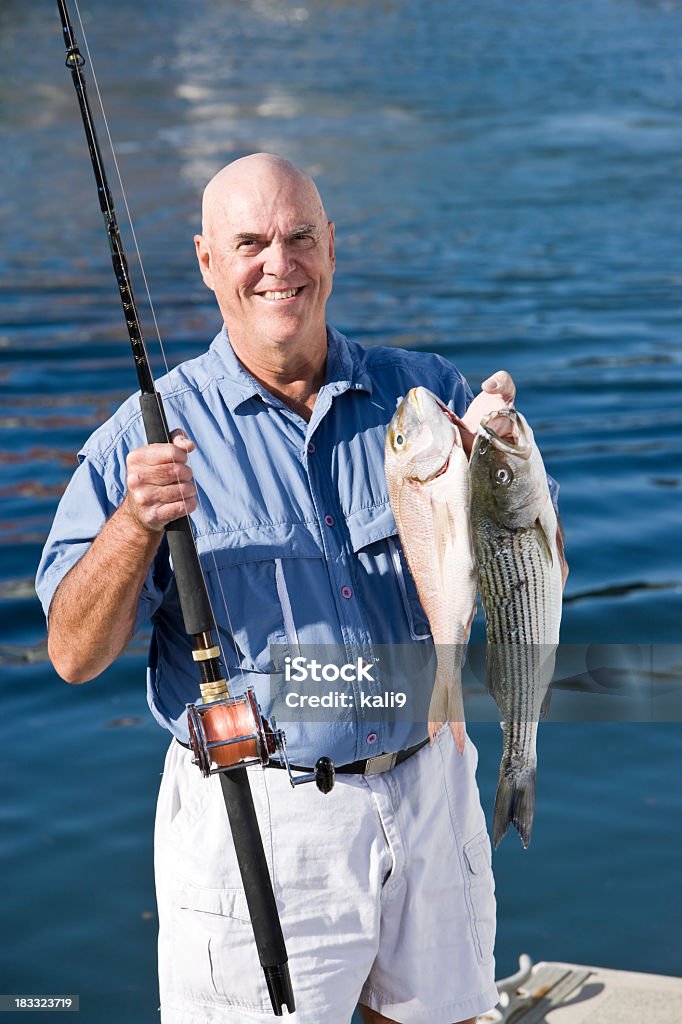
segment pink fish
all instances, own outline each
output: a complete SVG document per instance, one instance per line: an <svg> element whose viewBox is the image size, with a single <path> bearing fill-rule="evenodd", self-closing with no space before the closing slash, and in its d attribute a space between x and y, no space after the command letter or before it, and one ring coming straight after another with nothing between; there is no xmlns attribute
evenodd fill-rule
<svg viewBox="0 0 682 1024"><path fill-rule="evenodd" d="M389 425L385 449L385 466L389 495L401 542L424 610L428 618L437 656L437 669L429 710L429 733L433 739L444 721L448 721L459 752L463 752L466 737L461 676L464 651L468 639L476 602L476 577L469 514L469 483L468 460L462 444L458 418L434 395L423 386L412 389L400 403Z"/></svg>

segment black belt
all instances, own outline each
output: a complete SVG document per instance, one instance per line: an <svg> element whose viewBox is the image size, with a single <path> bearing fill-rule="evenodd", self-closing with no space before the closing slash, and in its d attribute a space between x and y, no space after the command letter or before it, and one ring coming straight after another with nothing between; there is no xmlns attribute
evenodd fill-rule
<svg viewBox="0 0 682 1024"><path fill-rule="evenodd" d="M354 774L367 775L378 774L389 770L406 760L422 748L429 742L428 738L419 743L406 749L391 753L386 753L363 759L347 764L335 767L336 774ZM292 764L290 766L293 771L313 772L313 769ZM268 766L278 768L285 768L283 764L272 760Z"/></svg>
<svg viewBox="0 0 682 1024"><path fill-rule="evenodd" d="M339 766L335 766L336 774L356 774L367 775L378 774L391 769L406 760L421 749L429 742L428 738L408 748L397 752L381 754ZM293 764L289 764L292 770L308 773L312 773L314 769ZM285 765L277 761L273 760L269 762L268 767L284 769ZM191 749L190 745L181 741L177 740L184 748Z"/></svg>

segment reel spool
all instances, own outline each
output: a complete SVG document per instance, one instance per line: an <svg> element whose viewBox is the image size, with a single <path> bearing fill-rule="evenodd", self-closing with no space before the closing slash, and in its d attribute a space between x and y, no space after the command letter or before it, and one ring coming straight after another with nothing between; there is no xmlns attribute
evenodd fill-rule
<svg viewBox="0 0 682 1024"><path fill-rule="evenodd" d="M271 726L261 713L253 688L249 687L242 695L228 697L226 689L214 689L210 696L217 695L218 699L187 705L187 713L190 743L195 761L206 779L213 774L255 764L267 765L272 755L278 754L280 762L286 769L292 786L314 781L323 794L330 792L334 785L335 773L332 761L327 757L319 758L312 773L294 777L288 759L284 732L276 727L274 719Z"/></svg>
<svg viewBox="0 0 682 1024"><path fill-rule="evenodd" d="M226 769L245 766L258 763L266 765L271 754L276 752L274 735L261 715L253 690L249 687L244 694L233 697L226 696L208 703L187 705L190 744L197 764L205 777Z"/></svg>

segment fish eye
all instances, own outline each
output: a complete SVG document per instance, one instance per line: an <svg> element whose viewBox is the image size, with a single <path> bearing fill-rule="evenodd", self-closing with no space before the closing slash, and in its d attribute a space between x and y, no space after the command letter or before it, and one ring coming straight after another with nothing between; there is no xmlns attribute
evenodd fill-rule
<svg viewBox="0 0 682 1024"><path fill-rule="evenodd" d="M404 444L404 439L403 435L399 434L396 434L394 439L396 447L402 447Z"/></svg>
<svg viewBox="0 0 682 1024"><path fill-rule="evenodd" d="M499 467L495 473L495 479L497 483L503 486L506 486L511 483L513 476L512 472L507 467Z"/></svg>

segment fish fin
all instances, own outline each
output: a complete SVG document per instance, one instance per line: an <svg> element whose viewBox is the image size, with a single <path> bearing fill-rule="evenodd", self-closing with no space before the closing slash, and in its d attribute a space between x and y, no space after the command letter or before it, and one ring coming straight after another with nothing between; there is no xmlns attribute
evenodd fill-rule
<svg viewBox="0 0 682 1024"><path fill-rule="evenodd" d="M431 744L434 743L446 719L448 720L449 728L457 748L460 755L463 755L466 741L466 725L464 720L459 720L451 718L449 713L444 717L437 716L437 720L432 720L433 701L429 711L428 731Z"/></svg>
<svg viewBox="0 0 682 1024"><path fill-rule="evenodd" d="M464 721L451 721L449 723L450 730L459 754L463 756L466 739L466 727Z"/></svg>
<svg viewBox="0 0 682 1024"><path fill-rule="evenodd" d="M539 516L534 525L534 528L538 537L540 544L548 558L550 565L554 565L554 556L552 548L540 517Z"/></svg>
<svg viewBox="0 0 682 1024"><path fill-rule="evenodd" d="M565 532L562 523L557 515L556 543L559 556L561 562L565 562Z"/></svg>
<svg viewBox="0 0 682 1024"><path fill-rule="evenodd" d="M477 601L476 593L474 590L471 609L468 621L465 628L464 642L468 642L474 618L476 613Z"/></svg>
<svg viewBox="0 0 682 1024"><path fill-rule="evenodd" d="M454 515L452 508L448 504L448 530L449 534L453 540L457 537L457 527Z"/></svg>
<svg viewBox="0 0 682 1024"><path fill-rule="evenodd" d="M429 733L433 741L443 722L448 721L459 753L463 755L466 736L462 686L462 663L464 655L464 644L444 645L439 649L437 667L428 714L429 720Z"/></svg>
<svg viewBox="0 0 682 1024"><path fill-rule="evenodd" d="M496 849L506 832L511 821L519 833L524 848L528 848L530 842L535 808L536 770L534 765L525 767L522 773L513 775L502 769L500 774L493 813L493 838Z"/></svg>
<svg viewBox="0 0 682 1024"><path fill-rule="evenodd" d="M488 643L486 649L486 665L485 682L486 690L493 698L498 705L498 707L502 707L502 688L501 683L505 677L505 660L502 645L495 643Z"/></svg>
<svg viewBox="0 0 682 1024"><path fill-rule="evenodd" d="M546 504L543 510L536 520L534 527L537 533L541 546L543 546L548 557L550 565L554 565L556 546L557 523L556 516L549 495Z"/></svg>
<svg viewBox="0 0 682 1024"><path fill-rule="evenodd" d="M406 534L401 525L400 525L404 518L408 518L408 509L404 508L404 505L407 501L407 489L401 484L397 490L394 501L393 513L400 541L408 568L412 571L413 559L413 554L409 542L409 532Z"/></svg>
<svg viewBox="0 0 682 1024"><path fill-rule="evenodd" d="M492 662L493 656L491 644L487 644L485 666L485 687L488 694L494 698L494 675Z"/></svg>
<svg viewBox="0 0 682 1024"><path fill-rule="evenodd" d="M455 535L451 531L451 522L448 507L446 502L436 499L432 495L431 503L434 531L434 536L441 581L445 584L445 557L449 539Z"/></svg>
<svg viewBox="0 0 682 1024"><path fill-rule="evenodd" d="M556 659L556 644L549 644L541 646L542 661L540 666L539 679L540 692L544 691L543 697L539 712L539 718L542 719L547 717L550 707Z"/></svg>
<svg viewBox="0 0 682 1024"><path fill-rule="evenodd" d="M465 717L464 710L461 671L461 654L458 648L457 661L454 678L448 691L448 718L450 730L460 755L464 754L464 749L466 737Z"/></svg>
<svg viewBox="0 0 682 1024"><path fill-rule="evenodd" d="M444 723L441 721L436 722L428 721L428 730L430 745L432 746L436 740L439 733Z"/></svg>
<svg viewBox="0 0 682 1024"><path fill-rule="evenodd" d="M546 718L549 712L551 701L552 687L551 689L551 684L549 685L542 701L539 714L540 718L542 719Z"/></svg>
<svg viewBox="0 0 682 1024"><path fill-rule="evenodd" d="M442 725L447 719L448 696L446 688L441 685L437 678L432 693L428 713L429 727L429 731L432 741Z"/></svg>

